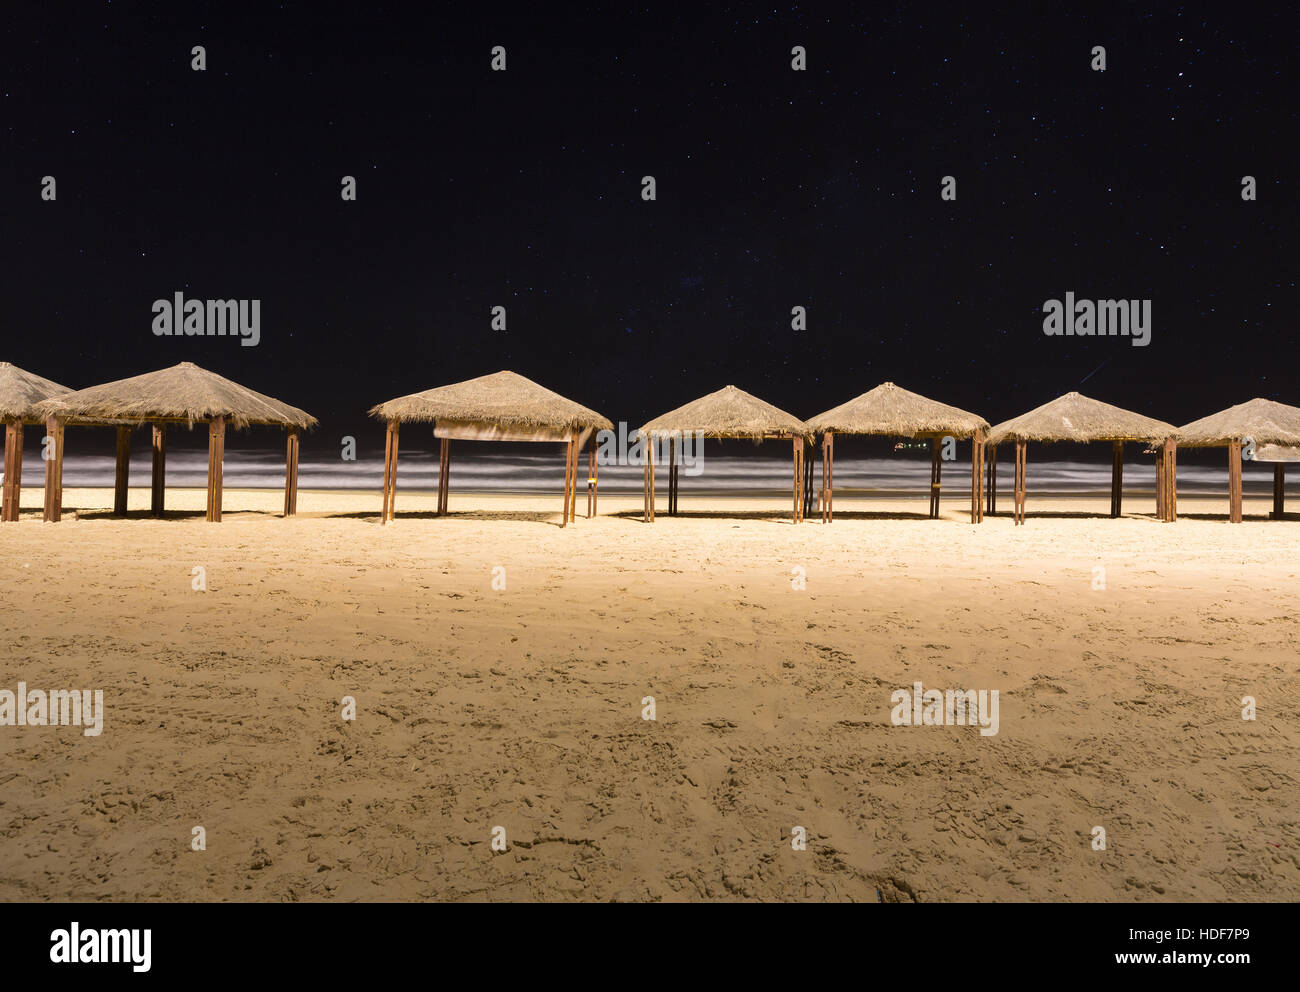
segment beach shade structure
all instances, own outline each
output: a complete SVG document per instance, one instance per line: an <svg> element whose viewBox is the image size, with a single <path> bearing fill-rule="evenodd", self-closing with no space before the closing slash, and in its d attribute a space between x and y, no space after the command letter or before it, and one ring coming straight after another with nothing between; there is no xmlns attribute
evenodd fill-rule
<svg viewBox="0 0 1300 992"><path fill-rule="evenodd" d="M146 424L152 425L153 449L151 514L162 517L165 506L166 431L168 425L206 423L209 429L208 485L206 519L214 523L222 520L223 468L226 430L260 425L283 427L287 432L284 516L296 514L300 432L317 424L315 418L301 410L250 389L187 361L169 368L64 394L37 405L54 445L54 456L46 462L46 520L57 521L61 517L64 433L66 425L117 426L117 447L114 512L122 516L126 511L131 429Z"/></svg>
<svg viewBox="0 0 1300 992"><path fill-rule="evenodd" d="M1228 451L1229 473L1229 522L1242 522L1242 470L1243 448L1252 460L1274 462L1274 518L1281 517L1284 510L1285 462L1297 460L1300 444L1300 408L1261 398L1257 398L1188 424L1176 431L1176 443L1183 447L1226 447Z"/></svg>
<svg viewBox="0 0 1300 992"><path fill-rule="evenodd" d="M382 524L393 520L397 477L399 430L401 423L432 423L434 436L441 440L437 515L447 514L449 490L450 446L452 440L562 443L566 454L562 527L575 519L580 453L584 446L588 448L588 518L597 512L597 471L595 455L595 432L614 429L612 423L601 415L514 372L503 371L393 399L372 408L368 413L387 424L383 497Z"/></svg>
<svg viewBox="0 0 1300 992"><path fill-rule="evenodd" d="M1257 446L1253 461L1274 465L1273 492L1273 507L1269 515L1271 519L1281 519L1285 513L1286 464L1300 462L1300 446L1286 446L1271 444Z"/></svg>
<svg viewBox="0 0 1300 992"><path fill-rule="evenodd" d="M808 420L808 429L822 437L822 521L833 521L833 499L834 437L841 434L932 439L930 503L929 517L938 518L941 486L941 452L944 437L972 441L972 460L971 523L980 523L984 517L981 493L984 468L985 435L990 426L983 418L955 407L940 403L902 388L891 382L886 382L860 396Z"/></svg>
<svg viewBox="0 0 1300 992"><path fill-rule="evenodd" d="M1113 444L1111 517L1119 517L1122 507L1123 445L1127 442L1157 443L1158 447L1157 485L1157 516L1162 520L1172 520L1175 512L1174 493L1174 427L1169 424L1071 392L1018 417L997 425L990 430L987 443L993 450L993 465L996 460L996 446L1005 442L1015 444L1014 518L1016 525L1023 524L1026 493L1027 446L1029 442L1062 442L1091 443L1109 441Z"/></svg>
<svg viewBox="0 0 1300 992"><path fill-rule="evenodd" d="M808 481L805 474L805 450L810 436L806 425L796 417L732 385L728 386L664 414L642 426L637 434L645 440L644 477L644 521L654 523L656 502L654 468L656 446L662 451L666 441L667 451L670 515L676 515L678 503L677 445L686 437L692 437L697 445L708 439L791 440L793 455L793 498L792 523L803 520L806 510L804 495Z"/></svg>
<svg viewBox="0 0 1300 992"><path fill-rule="evenodd" d="M0 362L0 423L4 423L5 433L3 494L0 500L0 522L18 521L20 510L24 433L24 425L41 423L42 419L36 410L36 405L49 398L69 393L71 389L26 371L7 362Z"/></svg>

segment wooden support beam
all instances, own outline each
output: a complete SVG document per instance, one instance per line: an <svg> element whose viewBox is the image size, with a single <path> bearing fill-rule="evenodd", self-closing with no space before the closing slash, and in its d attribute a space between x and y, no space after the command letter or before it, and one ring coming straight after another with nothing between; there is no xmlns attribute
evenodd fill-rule
<svg viewBox="0 0 1300 992"><path fill-rule="evenodd" d="M1176 441L1170 439L1165 441L1166 457L1166 485L1167 499L1166 518L1168 522L1175 522L1177 518L1177 485L1176 481L1177 447Z"/></svg>
<svg viewBox="0 0 1300 992"><path fill-rule="evenodd" d="M982 428L976 430L972 438L972 479L971 502L971 523L975 524L983 522L983 496L985 461L986 450L985 445L985 435Z"/></svg>
<svg viewBox="0 0 1300 992"><path fill-rule="evenodd" d="M451 439L442 437L440 447L439 480L437 496L437 515L442 516L448 513L450 451Z"/></svg>
<svg viewBox="0 0 1300 992"><path fill-rule="evenodd" d="M286 449L286 469L284 517L296 515L297 509L298 477L300 446L300 433L298 429L292 428L287 432Z"/></svg>
<svg viewBox="0 0 1300 992"><path fill-rule="evenodd" d="M941 440L937 438L932 438L932 455L929 503L929 519L937 519L939 515L939 505L941 481L940 475L941 471Z"/></svg>
<svg viewBox="0 0 1300 992"><path fill-rule="evenodd" d="M575 431L570 442L572 466L571 481L571 491L569 517L570 522L576 522L576 503L579 474L580 454L580 437L579 432Z"/></svg>
<svg viewBox="0 0 1300 992"><path fill-rule="evenodd" d="M1285 512L1285 464L1280 462L1274 465L1273 506L1271 517L1275 519L1281 519Z"/></svg>
<svg viewBox="0 0 1300 992"><path fill-rule="evenodd" d="M1242 523L1242 471L1241 444L1239 440L1232 440L1228 446L1229 470L1229 523Z"/></svg>
<svg viewBox="0 0 1300 992"><path fill-rule="evenodd" d="M0 522L16 522L20 515L24 434L22 420L13 420L5 424L5 447L3 496L0 505Z"/></svg>
<svg viewBox="0 0 1300 992"><path fill-rule="evenodd" d="M1025 505L1027 493L1027 442L1019 440L1015 442L1016 458L1016 465L1014 495L1015 508L1014 519L1015 525L1023 525L1025 516Z"/></svg>
<svg viewBox="0 0 1300 992"><path fill-rule="evenodd" d="M162 518L165 511L165 476L166 454L166 424L156 423L152 425L152 446L151 499L151 516Z"/></svg>
<svg viewBox="0 0 1300 992"><path fill-rule="evenodd" d="M384 500L381 515L381 524L386 524L394 519L400 421L391 418L387 423L385 451L385 463L383 496Z"/></svg>
<svg viewBox="0 0 1300 992"><path fill-rule="evenodd" d="M209 458L207 510L206 519L210 522L222 522L224 447L226 427L224 416L218 416L209 421Z"/></svg>
<svg viewBox="0 0 1300 992"><path fill-rule="evenodd" d="M58 523L61 519L62 497L62 477L64 450L64 425L57 417L49 417L46 424L46 437L50 439L53 445L53 455L46 462L44 521Z"/></svg>
<svg viewBox="0 0 1300 992"><path fill-rule="evenodd" d="M1113 444L1111 499L1110 516L1115 519L1122 514L1123 442L1116 439Z"/></svg>
<svg viewBox="0 0 1300 992"><path fill-rule="evenodd" d="M678 503L679 499L680 475L680 465L674 457L671 474L672 501L671 512L673 516L678 515L679 509Z"/></svg>
<svg viewBox="0 0 1300 992"><path fill-rule="evenodd" d="M598 478L597 433L593 431L589 456L589 475L590 507L589 516L596 516L598 512Z"/></svg>
<svg viewBox="0 0 1300 992"><path fill-rule="evenodd" d="M648 441L646 449L646 461L649 492L649 519L652 524L655 519L656 487L654 455L655 446L653 441Z"/></svg>
<svg viewBox="0 0 1300 992"><path fill-rule="evenodd" d="M997 488L997 445L990 445L988 451L988 477L986 507L986 513L990 516L995 516L997 512L996 506Z"/></svg>
<svg viewBox="0 0 1300 992"><path fill-rule="evenodd" d="M801 490L803 474L801 460L802 450L802 440L794 437L792 444L793 490L792 524L798 524L802 500Z"/></svg>
<svg viewBox="0 0 1300 992"><path fill-rule="evenodd" d="M3 469L4 475L3 482L0 486L0 522L8 522L10 518L11 490L13 479L13 426L11 422L6 422Z"/></svg>
<svg viewBox="0 0 1300 992"><path fill-rule="evenodd" d="M803 448L805 467L803 497L803 504L801 512L801 520L805 519L814 511L816 451L815 442L804 439Z"/></svg>
<svg viewBox="0 0 1300 992"><path fill-rule="evenodd" d="M674 516L678 515L678 508L680 477L680 465L678 461L676 449L676 439L673 439L672 444L670 478L671 500L670 514Z"/></svg>
<svg viewBox="0 0 1300 992"><path fill-rule="evenodd" d="M821 457L822 479L819 501L819 507L822 523L828 523L829 460L828 459L829 433L822 436L822 453Z"/></svg>
<svg viewBox="0 0 1300 992"><path fill-rule="evenodd" d="M587 507L587 518L590 519L593 515L594 489L594 467L595 449L594 444L588 448L587 496L588 494Z"/></svg>
<svg viewBox="0 0 1300 992"><path fill-rule="evenodd" d="M128 507L130 443L131 437L131 427L119 426L116 432L114 511L114 516L126 516Z"/></svg>
<svg viewBox="0 0 1300 992"><path fill-rule="evenodd" d="M824 448L823 455L826 467L824 502L824 520L828 523L833 522L833 505L834 483L833 475L834 467L834 433L829 431L824 436Z"/></svg>
<svg viewBox="0 0 1300 992"><path fill-rule="evenodd" d="M564 442L565 468L563 502L562 509L561 526L566 527L569 521L572 477L572 442L570 438Z"/></svg>
<svg viewBox="0 0 1300 992"><path fill-rule="evenodd" d="M1161 441L1156 450L1156 519L1165 524L1165 442Z"/></svg>

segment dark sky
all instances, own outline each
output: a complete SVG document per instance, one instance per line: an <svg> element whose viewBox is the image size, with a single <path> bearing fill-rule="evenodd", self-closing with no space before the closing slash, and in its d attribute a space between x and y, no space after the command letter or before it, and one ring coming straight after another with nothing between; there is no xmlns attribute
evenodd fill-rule
<svg viewBox="0 0 1300 992"><path fill-rule="evenodd" d="M1296 16L1282 4L1266 9L1121 6L1118 14L1070 13L1039 3L1002 16L926 3L611 11L558 4L393 7L286 3L255 17L225 13L221 4L82 4L79 14L36 6L5 12L0 49L2 358L77 388L190 360L306 409L321 419L316 445L353 432L382 444L363 411L389 398L509 367L605 414L635 424L731 382L805 418L887 380L1001 421L1072 389L1180 424L1257 395L1300 404L1296 371ZM229 338L155 338L150 304L179 290L194 298L261 299L261 345L245 349ZM1153 342L1043 336L1041 305L1069 290L1081 297L1152 299ZM341 176L358 177L358 201L340 200ZM491 46L506 46L508 71L490 71ZM508 331L489 329L492 306L507 306ZM808 330L790 330L792 306L808 307ZM792 46L807 48L808 71L790 70ZM1258 201L1242 202L1242 176L1257 177ZM192 46L206 46L207 71L190 70ZM57 178L57 201L41 202L42 176ZM942 176L957 178L957 201L940 200ZM1106 46L1107 71L1090 69L1092 46ZM641 176L655 176L658 200L641 200Z"/></svg>

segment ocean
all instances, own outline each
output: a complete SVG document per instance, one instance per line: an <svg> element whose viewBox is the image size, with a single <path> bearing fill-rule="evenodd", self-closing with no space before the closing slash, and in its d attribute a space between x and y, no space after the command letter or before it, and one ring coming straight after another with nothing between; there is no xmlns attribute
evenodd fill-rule
<svg viewBox="0 0 1300 992"><path fill-rule="evenodd" d="M454 491L514 494L560 492L564 475L563 456L558 445L533 452L484 450L494 446L458 444L452 448L451 486ZM680 469L680 491L685 495L788 495L793 477L788 446L774 444L711 455L706 448L702 474L693 477ZM923 494L928 491L930 466L928 452L908 451L885 457L835 457L836 493ZM1041 448L1030 447L1028 467L1029 490L1040 495L1109 493L1110 463L1034 458ZM381 491L383 472L382 456L363 456L354 461L304 452L300 459L299 489ZM284 479L283 452L227 448L224 469L225 488L282 488ZM1226 455L1218 449L1200 455L1204 464L1187 464L1181 451L1177 485L1182 493L1227 493ZM112 487L114 479L113 455L67 453L64 466L64 487ZM400 451L399 488L406 493L437 490L438 452L404 449ZM167 459L167 485L177 487L204 487L207 464L206 450L169 449ZM639 466L600 466L600 490L606 493L635 493L641 490L643 472ZM1154 489L1154 456L1140 455L1134 444L1124 467L1125 488ZM1272 465L1246 462L1243 473L1246 492L1264 494L1272 491ZM943 466L943 489L952 494L969 487L969 454ZM131 459L130 480L135 487L148 486L151 467L150 452L137 444ZM35 444L28 444L23 467L24 486L42 486L44 466ZM998 490L1010 490L1014 473L1009 445L999 451ZM662 493L668 484L666 468L657 465L657 485ZM814 486L821 486L820 463L814 469ZM587 472L587 458L584 452L579 471Z"/></svg>

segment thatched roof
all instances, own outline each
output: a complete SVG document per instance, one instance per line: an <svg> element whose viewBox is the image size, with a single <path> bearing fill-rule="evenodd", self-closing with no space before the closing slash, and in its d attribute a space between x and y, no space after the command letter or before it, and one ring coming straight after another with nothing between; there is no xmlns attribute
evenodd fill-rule
<svg viewBox="0 0 1300 992"><path fill-rule="evenodd" d="M775 434L808 435L808 426L792 415L732 385L723 388L667 413L649 422L639 429L641 433L653 436L666 436L676 434L701 433L708 438L758 438Z"/></svg>
<svg viewBox="0 0 1300 992"><path fill-rule="evenodd" d="M961 439L973 436L976 431L991 427L983 418L958 408L937 402L897 386L891 382L886 382L841 405L809 419L806 426L818 433L829 431L846 434L883 435L894 437L940 437L948 435Z"/></svg>
<svg viewBox="0 0 1300 992"><path fill-rule="evenodd" d="M1293 446L1300 445L1300 408L1261 398L1257 398L1188 424L1177 430L1175 437L1179 446L1216 446L1225 445L1234 440L1253 439L1257 445L1276 445Z"/></svg>
<svg viewBox="0 0 1300 992"><path fill-rule="evenodd" d="M247 388L189 362L183 362L173 367L76 391L41 403L37 406L42 417L57 416L73 421L184 422L190 425L224 415L229 426L240 430L254 424L300 428L315 426L316 420L305 412Z"/></svg>
<svg viewBox="0 0 1300 992"><path fill-rule="evenodd" d="M527 430L613 429L613 424L603 416L514 372L507 370L397 398L375 406L368 413L381 420L396 419L402 422L429 422L448 421L492 424L502 427Z"/></svg>
<svg viewBox="0 0 1300 992"><path fill-rule="evenodd" d="M7 362L0 362L0 421L21 420L28 423L39 422L34 407L44 399L72 392L69 388L26 371Z"/></svg>
<svg viewBox="0 0 1300 992"><path fill-rule="evenodd" d="M1107 441L1151 441L1162 440L1174 434L1175 428L1169 424L1071 392L1018 417L993 426L987 441L992 444L1008 441L1036 441L1043 442L1066 441L1082 442Z"/></svg>

